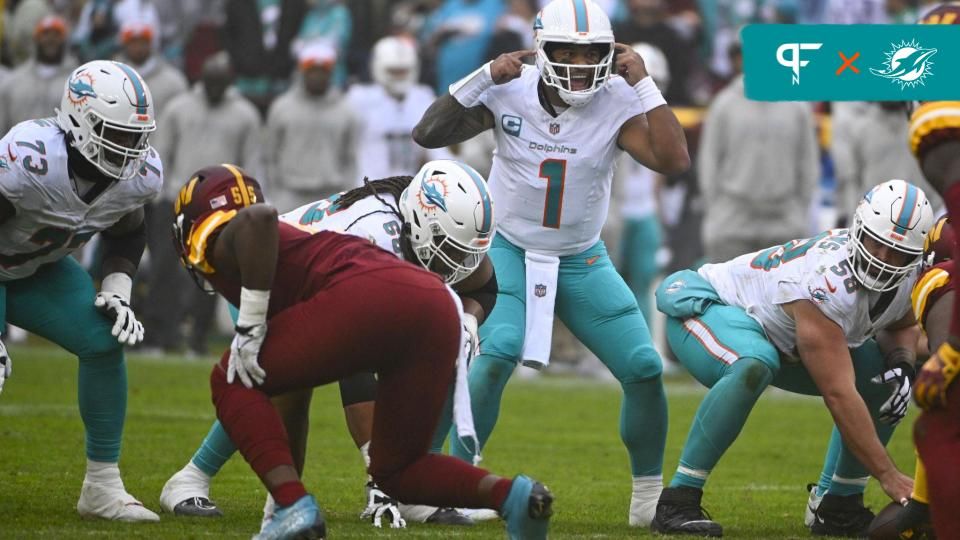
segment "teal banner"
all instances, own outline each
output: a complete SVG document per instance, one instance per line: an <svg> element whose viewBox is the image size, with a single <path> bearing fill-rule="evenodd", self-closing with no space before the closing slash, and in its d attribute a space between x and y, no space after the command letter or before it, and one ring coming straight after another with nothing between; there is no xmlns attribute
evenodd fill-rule
<svg viewBox="0 0 960 540"><path fill-rule="evenodd" d="M920 101L960 99L960 25L775 25L753 24L745 27L741 33L746 94L749 99L769 101Z"/></svg>

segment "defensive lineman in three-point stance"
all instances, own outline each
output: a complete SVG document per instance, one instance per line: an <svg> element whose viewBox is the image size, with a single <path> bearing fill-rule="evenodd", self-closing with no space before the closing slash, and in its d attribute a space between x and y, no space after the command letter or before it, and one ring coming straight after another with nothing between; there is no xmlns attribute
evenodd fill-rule
<svg viewBox="0 0 960 540"><path fill-rule="evenodd" d="M519 361L541 364L548 361L551 325L554 313L604 362L620 382L624 393L620 425L621 436L628 450L634 486L628 521L634 525L649 525L662 484L662 459L667 426L666 402L661 381L661 362L633 295L613 266L598 235L607 216L614 162L622 150L653 170L669 174L685 170L690 165L684 136L677 120L650 77L640 56L626 45L615 43L607 15L591 0L553 0L537 15L534 26L536 50L504 54L450 87L450 93L436 100L413 131L416 142L430 148L459 143L492 128L498 141L489 180L494 199L498 201L498 231L489 254L496 269L500 290L495 308L480 331L481 351L470 370L470 390L480 444L485 443L495 424L504 387ZM453 439L453 454L467 460L473 453ZM522 65L521 58L535 55L537 69Z"/></svg>

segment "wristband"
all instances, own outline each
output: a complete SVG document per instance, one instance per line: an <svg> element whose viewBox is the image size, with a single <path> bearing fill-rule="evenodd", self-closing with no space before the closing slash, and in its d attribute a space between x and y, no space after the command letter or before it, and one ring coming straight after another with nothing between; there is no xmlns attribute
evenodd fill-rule
<svg viewBox="0 0 960 540"><path fill-rule="evenodd" d="M488 62L465 77L449 86L449 93L463 106L467 108L471 108L480 104L479 99L483 92L494 85L491 72L491 62Z"/></svg>
<svg viewBox="0 0 960 540"><path fill-rule="evenodd" d="M249 328L266 322L270 294L270 290L253 290L242 287L239 310L236 326L239 328Z"/></svg>
<svg viewBox="0 0 960 540"><path fill-rule="evenodd" d="M101 283L101 287L100 292L114 294L120 297L125 301L129 302L132 288L132 278L124 272L114 272L104 277Z"/></svg>
<svg viewBox="0 0 960 540"><path fill-rule="evenodd" d="M649 74L632 87L634 90L641 102L641 107L644 113L662 105L666 105L667 103Z"/></svg>

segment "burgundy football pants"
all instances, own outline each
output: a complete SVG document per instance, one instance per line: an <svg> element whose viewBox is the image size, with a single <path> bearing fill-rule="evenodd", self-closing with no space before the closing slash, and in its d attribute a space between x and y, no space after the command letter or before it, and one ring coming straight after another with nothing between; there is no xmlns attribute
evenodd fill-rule
<svg viewBox="0 0 960 540"><path fill-rule="evenodd" d="M439 278L431 274L400 263L358 275L349 275L271 318L258 361L267 374L264 384L248 390L237 378L232 385L226 382L229 348L211 374L212 395L218 418L246 460L262 480L275 466L294 465L283 424L269 397L295 390L331 383L362 371L375 371L378 376L377 398L370 451L370 473L383 491L406 503L448 507L497 508L495 498L478 494L478 482L489 473L452 457L427 453L454 373L462 329L452 297Z"/></svg>
<svg viewBox="0 0 960 540"><path fill-rule="evenodd" d="M916 445L927 472L929 498L933 524L937 538L948 539L960 539L960 468L960 381L954 381L947 393L947 407L924 411L915 424L914 431Z"/></svg>

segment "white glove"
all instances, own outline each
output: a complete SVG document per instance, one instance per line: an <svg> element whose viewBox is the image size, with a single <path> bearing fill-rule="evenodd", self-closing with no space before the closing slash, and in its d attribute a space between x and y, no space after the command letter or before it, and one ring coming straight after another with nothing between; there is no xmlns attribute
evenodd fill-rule
<svg viewBox="0 0 960 540"><path fill-rule="evenodd" d="M478 333L478 322L475 316L468 313L464 313L462 319L465 347L467 347L466 354L468 365L472 361L474 357L480 354L480 339Z"/></svg>
<svg viewBox="0 0 960 540"><path fill-rule="evenodd" d="M894 367L871 379L871 382L878 384L896 384L894 392L886 402L879 409L879 419L889 425L896 425L905 417L910 399L915 371L911 365L904 363L899 363Z"/></svg>
<svg viewBox="0 0 960 540"><path fill-rule="evenodd" d="M371 519L374 526L378 528L382 528L382 520L385 516L391 528L406 528L406 522L401 516L397 501L390 497L380 490L374 482L368 482L366 486L367 492L368 502L367 506L360 515L360 519Z"/></svg>
<svg viewBox="0 0 960 540"><path fill-rule="evenodd" d="M266 323L248 327L236 326L236 334L232 341L227 373L227 382L232 384L238 374L243 385L249 388L253 387L254 383L258 385L264 382L266 373L260 366L258 362L258 355L266 334Z"/></svg>
<svg viewBox="0 0 960 540"><path fill-rule="evenodd" d="M238 374L242 384L248 388L252 388L255 383L259 385L264 382L266 374L258 362L259 353L266 335L267 327L267 317L270 290L253 290L242 287L238 318L235 329L236 334L231 344L231 349L227 373L227 382L232 383Z"/></svg>
<svg viewBox="0 0 960 540"><path fill-rule="evenodd" d="M9 378L12 372L12 361L8 354L5 346L1 340L0 343L0 393L2 393L3 386L6 379Z"/></svg>
<svg viewBox="0 0 960 540"><path fill-rule="evenodd" d="M105 315L114 319L114 325L110 333L122 344L135 345L143 340L144 332L143 325L137 320L129 302L132 286L132 279L127 274L120 272L108 274L102 281L101 290L96 296L94 305Z"/></svg>

